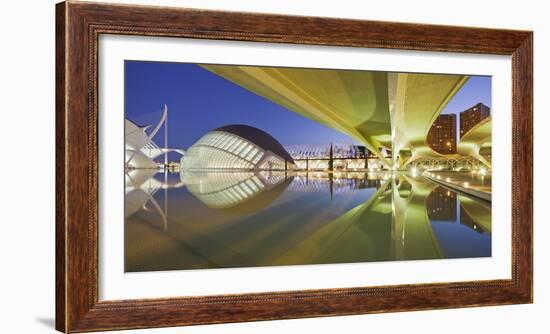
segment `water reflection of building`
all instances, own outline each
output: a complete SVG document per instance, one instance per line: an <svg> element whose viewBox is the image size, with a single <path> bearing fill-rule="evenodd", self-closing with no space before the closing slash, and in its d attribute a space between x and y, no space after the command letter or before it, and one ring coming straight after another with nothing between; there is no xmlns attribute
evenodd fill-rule
<svg viewBox="0 0 550 334"><path fill-rule="evenodd" d="M463 206L460 206L460 223L467 226L473 230L479 233L481 233L485 232L485 230L481 225L477 224L475 220L473 219L472 218L464 208Z"/></svg>
<svg viewBox="0 0 550 334"><path fill-rule="evenodd" d="M134 207L141 210L126 220L126 271L241 267L304 264L338 263L490 256L490 206L464 196L449 196L443 188L421 177L412 177L399 173L380 173L268 172L231 171L227 172L195 171L180 174L180 180L172 179L171 188L182 185L190 191L174 190L167 215L170 228L158 228L165 218L154 210L152 201L145 209L138 201ZM164 189L166 185L153 179L142 182L148 175L133 173L134 183L127 183L127 191L134 191L139 183L142 189ZM470 217L470 228L457 224L447 224L440 221L456 219L456 205L444 197L459 201ZM334 184L334 192L352 190L347 194L329 199L327 195L330 178ZM376 191L355 191L351 188L367 186L381 184ZM480 226L486 227L489 238L482 239L476 232ZM168 197L156 192L159 203ZM432 214L427 214L435 208L441 208ZM464 214L460 213L464 225Z"/></svg>
<svg viewBox="0 0 550 334"><path fill-rule="evenodd" d="M125 202L124 213L126 218L141 210L145 210L157 213L164 230L167 228L166 203L163 209L154 197L157 191L167 187L162 182L154 178L156 171L155 169L149 169L142 168L129 170L125 174Z"/></svg>
<svg viewBox="0 0 550 334"><path fill-rule="evenodd" d="M375 176L371 174L355 172L347 173L335 173L313 172L314 173L298 172L288 189L289 191L302 192L320 191L327 190L336 193L340 193L362 189L371 188L379 188L384 182L380 177L380 175Z"/></svg>
<svg viewBox="0 0 550 334"><path fill-rule="evenodd" d="M460 223L464 225L469 227L475 231L479 233L483 233L488 231L484 228L481 224L479 224L468 213L463 206L464 205L460 205Z"/></svg>
<svg viewBox="0 0 550 334"><path fill-rule="evenodd" d="M429 195L426 200L426 209L430 220L445 221L456 222L457 218L457 197L456 193L438 185Z"/></svg>
<svg viewBox="0 0 550 334"><path fill-rule="evenodd" d="M281 170L294 169L295 165L294 160L277 140L262 130L246 125L229 125L210 131L191 146L181 160L181 170Z"/></svg>
<svg viewBox="0 0 550 334"><path fill-rule="evenodd" d="M187 171L181 173L180 177L182 181L193 195L210 208L232 208L244 203L247 204L248 209L256 209L264 207L273 201L286 187L292 181L292 177L287 177L284 172L227 172L205 171ZM285 185L277 191L278 186L282 184Z"/></svg>

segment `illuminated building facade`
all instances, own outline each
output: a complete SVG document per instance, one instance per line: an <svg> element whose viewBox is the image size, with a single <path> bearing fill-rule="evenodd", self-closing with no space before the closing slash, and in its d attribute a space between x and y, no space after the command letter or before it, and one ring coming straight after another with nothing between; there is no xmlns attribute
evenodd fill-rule
<svg viewBox="0 0 550 334"><path fill-rule="evenodd" d="M482 103L478 103L472 107L460 113L460 136L461 138L471 129L479 123L484 119L490 116L490 108Z"/></svg>
<svg viewBox="0 0 550 334"><path fill-rule="evenodd" d="M285 148L293 158L299 170L311 170L315 171L326 170L340 170L353 171L371 169L381 169L384 165L377 156L371 152L364 146L347 143L333 143L331 144L313 144L285 146ZM389 159L391 158L391 151L380 146L381 155Z"/></svg>
<svg viewBox="0 0 550 334"><path fill-rule="evenodd" d="M428 145L435 151L441 154L456 154L456 114L444 114L438 116L432 125L428 133L427 140Z"/></svg>
<svg viewBox="0 0 550 334"><path fill-rule="evenodd" d="M295 169L295 164L293 159L278 141L265 132L256 128L245 125L229 125L210 131L191 146L181 160L181 170L280 170Z"/></svg>

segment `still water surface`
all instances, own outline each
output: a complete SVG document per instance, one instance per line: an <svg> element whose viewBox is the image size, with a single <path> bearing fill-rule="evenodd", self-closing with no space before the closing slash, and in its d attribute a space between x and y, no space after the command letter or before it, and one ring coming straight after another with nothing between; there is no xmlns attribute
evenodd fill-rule
<svg viewBox="0 0 550 334"><path fill-rule="evenodd" d="M126 178L125 217L125 270L129 272L144 271L339 263L403 260L484 257L491 256L491 210L490 203L452 191L422 177L408 174L372 173L280 173L191 172L176 174L155 174L151 171L137 170L129 173Z"/></svg>

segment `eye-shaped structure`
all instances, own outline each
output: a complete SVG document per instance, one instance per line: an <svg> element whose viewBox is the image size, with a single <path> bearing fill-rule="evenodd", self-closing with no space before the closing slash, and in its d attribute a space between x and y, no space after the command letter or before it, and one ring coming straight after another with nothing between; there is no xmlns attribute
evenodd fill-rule
<svg viewBox="0 0 550 334"><path fill-rule="evenodd" d="M228 125L209 132L191 146L181 160L181 170L287 170L296 168L295 163L291 156L277 140L262 130L246 125Z"/></svg>

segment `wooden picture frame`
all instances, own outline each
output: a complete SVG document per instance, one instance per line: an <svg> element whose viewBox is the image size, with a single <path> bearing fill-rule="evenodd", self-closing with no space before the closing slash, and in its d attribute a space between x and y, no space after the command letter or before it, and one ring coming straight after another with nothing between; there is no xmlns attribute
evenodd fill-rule
<svg viewBox="0 0 550 334"><path fill-rule="evenodd" d="M56 6L56 329L65 332L78 332L279 319L511 304L531 303L533 299L532 215L533 157L532 127L533 111L533 32L522 31L370 21L199 10L191 9L103 4L67 1ZM98 108L98 37L102 34L182 37L204 39L252 41L410 50L508 55L512 57L512 169L512 231L512 279L331 289L215 296L113 301L98 301Z"/></svg>

